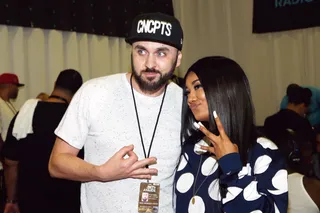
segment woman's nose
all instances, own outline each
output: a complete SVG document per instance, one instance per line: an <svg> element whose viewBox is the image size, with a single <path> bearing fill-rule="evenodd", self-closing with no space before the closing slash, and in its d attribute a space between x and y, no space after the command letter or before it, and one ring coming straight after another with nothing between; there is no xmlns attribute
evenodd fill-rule
<svg viewBox="0 0 320 213"><path fill-rule="evenodd" d="M189 92L188 97L188 102L189 104L193 103L196 99L196 96L194 92Z"/></svg>

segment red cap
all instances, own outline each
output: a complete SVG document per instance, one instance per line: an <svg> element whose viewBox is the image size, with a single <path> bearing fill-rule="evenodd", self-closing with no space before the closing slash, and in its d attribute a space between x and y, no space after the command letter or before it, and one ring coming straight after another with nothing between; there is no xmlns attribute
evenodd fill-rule
<svg viewBox="0 0 320 213"><path fill-rule="evenodd" d="M24 86L24 84L19 83L19 80L17 75L10 73L4 73L0 75L0 84L14 84L18 86Z"/></svg>

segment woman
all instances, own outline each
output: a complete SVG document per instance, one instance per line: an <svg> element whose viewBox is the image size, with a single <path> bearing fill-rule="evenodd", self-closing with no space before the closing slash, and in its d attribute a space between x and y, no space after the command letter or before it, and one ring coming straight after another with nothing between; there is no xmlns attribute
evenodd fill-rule
<svg viewBox="0 0 320 213"><path fill-rule="evenodd" d="M181 138L182 142L182 156L175 177L176 213L196 212L194 213L225 212L230 213L235 212L239 213L252 212L287 212L288 199L287 186L287 173L284 160L275 144L266 138L258 137L254 123L254 112L248 80L243 70L237 63L230 59L219 56L202 58L190 67L185 77L184 97L183 101Z"/></svg>

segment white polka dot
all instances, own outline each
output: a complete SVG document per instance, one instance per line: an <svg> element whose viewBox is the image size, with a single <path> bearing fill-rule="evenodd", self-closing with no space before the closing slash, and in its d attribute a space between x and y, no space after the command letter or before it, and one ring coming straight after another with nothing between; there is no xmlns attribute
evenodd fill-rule
<svg viewBox="0 0 320 213"><path fill-rule="evenodd" d="M194 196L193 198L195 199L194 205L192 202L192 197L189 203L188 212L189 213L205 213L205 205L202 198L198 196Z"/></svg>
<svg viewBox="0 0 320 213"><path fill-rule="evenodd" d="M268 148L272 150L277 150L278 148L272 141L266 138L261 137L257 139L257 141L260 145L261 144L262 147L266 149Z"/></svg>
<svg viewBox="0 0 320 213"><path fill-rule="evenodd" d="M208 157L203 163L201 169L201 171L204 176L208 176L214 173L218 168L218 164L215 158L211 157Z"/></svg>
<svg viewBox="0 0 320 213"><path fill-rule="evenodd" d="M244 190L238 187L228 187L227 190L226 198L225 198L221 201L223 201L223 205L224 204L232 200L237 196Z"/></svg>
<svg viewBox="0 0 320 213"><path fill-rule="evenodd" d="M221 201L221 197L219 187L219 179L215 179L209 186L208 191L208 193L211 198L212 199L216 201Z"/></svg>
<svg viewBox="0 0 320 213"><path fill-rule="evenodd" d="M269 166L272 161L272 160L269 156L265 155L258 157L255 163L254 168L254 174L261 174L266 171L269 167Z"/></svg>
<svg viewBox="0 0 320 213"><path fill-rule="evenodd" d="M248 162L246 167L245 165L240 172L238 174L238 178L241 179L245 176L251 176L251 173L252 169L249 163Z"/></svg>
<svg viewBox="0 0 320 213"><path fill-rule="evenodd" d="M258 210L254 210L254 211L249 212L251 213L264 213L262 211Z"/></svg>
<svg viewBox="0 0 320 213"><path fill-rule="evenodd" d="M258 193L257 188L257 181L252 181L244 190L243 195L245 200L249 201L253 201L256 200L262 196Z"/></svg>
<svg viewBox="0 0 320 213"><path fill-rule="evenodd" d="M177 189L180 193L184 193L188 191L191 187L193 185L194 177L191 173L186 173L182 175L181 175L177 182Z"/></svg>
<svg viewBox="0 0 320 213"><path fill-rule="evenodd" d="M272 182L273 186L278 190L268 190L271 194L278 195L282 194L288 191L288 183L287 181L288 175L286 170L282 169L283 170L279 170L272 179Z"/></svg>
<svg viewBox="0 0 320 213"><path fill-rule="evenodd" d="M187 154L186 152L185 154L181 156L181 160L179 165L177 171L180 171L184 169L187 164L187 162L189 159L188 155Z"/></svg>

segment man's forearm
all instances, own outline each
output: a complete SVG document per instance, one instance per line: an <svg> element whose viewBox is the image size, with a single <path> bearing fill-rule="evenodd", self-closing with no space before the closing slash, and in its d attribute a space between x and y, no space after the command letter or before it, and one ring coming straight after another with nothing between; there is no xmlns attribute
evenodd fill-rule
<svg viewBox="0 0 320 213"><path fill-rule="evenodd" d="M7 165L4 171L5 177L5 182L7 190L7 199L10 200L17 200L17 180L18 168L18 164L14 165Z"/></svg>
<svg viewBox="0 0 320 213"><path fill-rule="evenodd" d="M67 179L71 180L84 182L93 181L100 181L98 173L98 167L70 154L61 153L53 156L51 156L49 163L49 171L51 176L53 177Z"/></svg>
<svg viewBox="0 0 320 213"><path fill-rule="evenodd" d="M0 134L0 161L3 162L4 161L3 157L3 153L4 141L3 142L2 138Z"/></svg>

